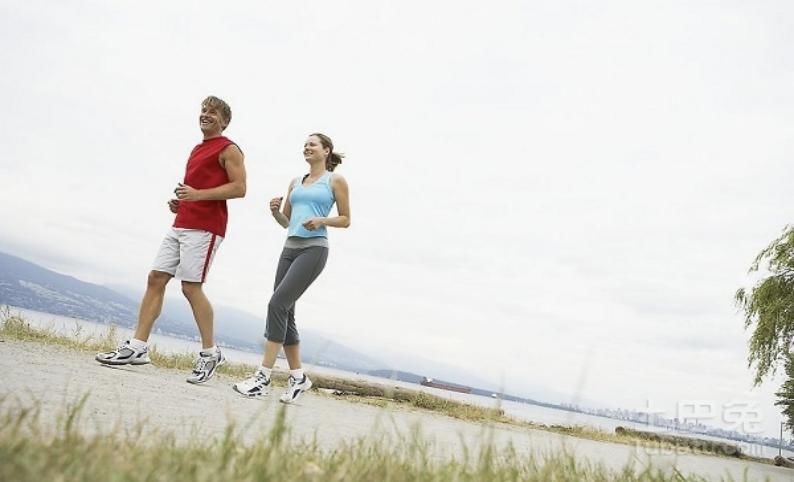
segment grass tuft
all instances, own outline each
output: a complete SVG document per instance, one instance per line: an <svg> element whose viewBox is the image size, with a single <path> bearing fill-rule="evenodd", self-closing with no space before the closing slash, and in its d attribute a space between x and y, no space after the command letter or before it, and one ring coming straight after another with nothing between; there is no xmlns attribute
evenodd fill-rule
<svg viewBox="0 0 794 482"><path fill-rule="evenodd" d="M37 409L14 406L7 400L0 400L0 479L22 482L48 480L71 480L87 482L112 480L127 481L215 481L219 480L252 481L288 480L302 482L337 481L379 481L402 482L421 480L440 482L520 481L635 482L701 482L702 477L629 464L618 470L610 470L601 465L582 461L567 453L548 455L520 453L511 447L499 451L488 444L477 450L468 448L466 460L432 457L430 447L418 428L412 435L394 440L358 438L341 444L333 450L323 450L314 442L292 441L282 405L270 430L255 441L244 444L237 428L232 425L216 437L204 437L177 444L173 434L161 433L153 437L150 431L113 431L86 437L79 433L74 422L81 418L86 398L82 398L65 408L56 430L42 430Z"/></svg>

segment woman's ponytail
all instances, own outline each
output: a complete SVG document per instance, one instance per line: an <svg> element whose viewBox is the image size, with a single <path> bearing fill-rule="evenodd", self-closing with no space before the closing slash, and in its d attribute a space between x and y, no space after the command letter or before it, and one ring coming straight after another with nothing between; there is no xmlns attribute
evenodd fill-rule
<svg viewBox="0 0 794 482"><path fill-rule="evenodd" d="M326 159L326 168L328 171L332 171L341 163L345 156L344 154L340 153L335 153L333 149L333 143L329 136L319 133L314 133L310 136L315 136L319 139L324 148L328 148L330 152Z"/></svg>

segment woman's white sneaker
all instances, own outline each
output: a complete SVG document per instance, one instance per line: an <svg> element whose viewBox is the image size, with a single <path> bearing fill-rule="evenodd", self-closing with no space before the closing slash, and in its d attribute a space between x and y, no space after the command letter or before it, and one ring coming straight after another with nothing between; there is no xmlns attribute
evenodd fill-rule
<svg viewBox="0 0 794 482"><path fill-rule="evenodd" d="M288 385L285 393L280 396L280 401L287 404L295 402L301 395L312 387L312 382L305 373L301 381L290 375L288 381Z"/></svg>
<svg viewBox="0 0 794 482"><path fill-rule="evenodd" d="M265 373L258 369L255 374L247 379L233 385L233 389L237 392L248 397L256 397L268 395L271 384L271 380Z"/></svg>

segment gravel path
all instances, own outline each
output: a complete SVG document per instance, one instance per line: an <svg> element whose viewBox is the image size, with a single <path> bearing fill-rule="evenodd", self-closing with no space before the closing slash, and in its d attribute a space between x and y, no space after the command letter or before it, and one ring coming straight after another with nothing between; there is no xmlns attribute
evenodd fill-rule
<svg viewBox="0 0 794 482"><path fill-rule="evenodd" d="M48 427L55 427L64 407L89 394L79 427L86 434L134 428L139 421L164 433L173 433L180 441L194 436L211 437L221 436L230 422L243 429L244 440L253 440L269 430L280 405L276 396L263 400L249 400L238 395L230 388L234 380L220 376L203 385L197 386L184 382L187 373L150 366L132 367L107 367L96 363L91 355L62 347L6 339L0 343L0 397L6 397L5 406L41 404L41 421ZM694 473L717 480L726 475L741 481L746 469L750 480L794 480L794 471L762 464L711 456L662 454L626 445L593 441L500 424L491 426L462 421L430 412L403 408L382 408L340 399L328 394L312 391L301 398L297 404L287 407L287 421L292 440L316 440L324 449L332 449L344 441L365 437L411 437L412 431L418 429L431 444L433 453L440 457L461 455L463 444L470 448L476 447L484 440L492 440L498 447L511 443L520 452L544 453L568 450L593 462L618 469L631 460L643 467L649 460L657 467L671 468L674 464L683 474Z"/></svg>

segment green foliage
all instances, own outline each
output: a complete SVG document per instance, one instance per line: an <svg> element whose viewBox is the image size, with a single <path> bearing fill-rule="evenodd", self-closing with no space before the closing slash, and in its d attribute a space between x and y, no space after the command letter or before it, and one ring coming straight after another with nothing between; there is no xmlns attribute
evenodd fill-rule
<svg viewBox="0 0 794 482"><path fill-rule="evenodd" d="M789 430L794 431L794 355L789 355L789 356L785 364L785 371L787 379L782 385L780 389L775 395L779 398L774 404L783 408L782 412L786 420L786 426Z"/></svg>
<svg viewBox="0 0 794 482"><path fill-rule="evenodd" d="M736 303L744 313L746 330L754 326L749 342L748 367L755 367L755 384L759 385L765 376L774 375L780 366L784 366L787 379L776 394L779 399L774 403L782 408L788 430L794 430L794 355L791 351L794 338L794 226L787 226L781 235L759 253L750 268L750 273L766 271L766 275L751 290L739 289L735 296Z"/></svg>
<svg viewBox="0 0 794 482"><path fill-rule="evenodd" d="M787 226L780 237L776 239L757 256L750 268L750 273L765 271L767 275L749 290L739 289L735 296L736 303L744 313L746 330L754 326L749 344L748 366L755 369L755 385L760 384L763 378L774 373L789 357L794 337L794 226Z"/></svg>

